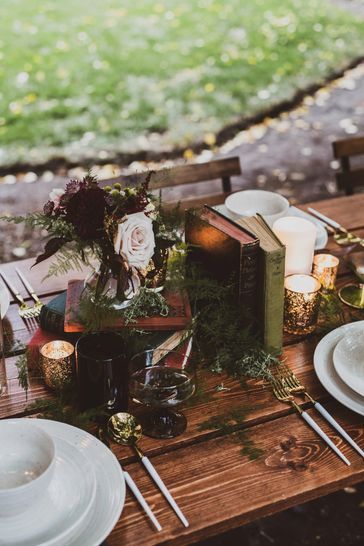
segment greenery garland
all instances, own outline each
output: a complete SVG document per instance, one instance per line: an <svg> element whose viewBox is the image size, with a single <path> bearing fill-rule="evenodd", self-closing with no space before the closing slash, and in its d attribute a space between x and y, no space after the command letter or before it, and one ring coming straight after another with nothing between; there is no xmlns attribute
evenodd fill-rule
<svg viewBox="0 0 364 546"><path fill-rule="evenodd" d="M169 262L169 272L165 287L170 290L187 290L189 296L194 318L191 328L194 339L194 351L195 359L204 368L217 375L224 373L239 380L243 387L247 378L269 380L272 375L272 368L281 364L278 356L267 352L259 341L258 332L253 326L247 326L239 308L234 304L235 288L233 280L225 284L221 284L213 279L204 277L198 268L191 266L186 271L186 259L188 255L188 249L183 243L175 248ZM56 393L55 398L38 401L29 407L30 411L39 411L43 417L59 420L84 428L89 429L93 421L102 419L106 415L102 407L82 413L78 412L74 396L61 391ZM199 430L215 430L221 435L226 435L241 445L241 453L253 459L259 456L261 452L256 448L247 431L243 430L245 418L250 409L242 407L223 414L217 414L199 425ZM112 308L112 299L105 295L101 296L96 300L90 292L82 301L80 307L80 318L88 332L111 327L119 313ZM165 316L168 312L168 306L163 296L142 288L139 294L123 313L125 320L132 325L138 318L160 314ZM317 333L325 333L345 323L348 312L334 291L323 294L320 312L320 325ZM134 327L122 329L121 334L134 349L143 347L143 332ZM19 357L17 364L19 382L27 391L28 385L28 378L25 353ZM201 391L188 405L194 405L207 395ZM350 312L350 320L361 319L363 314ZM214 389L218 393L226 390L222 383Z"/></svg>

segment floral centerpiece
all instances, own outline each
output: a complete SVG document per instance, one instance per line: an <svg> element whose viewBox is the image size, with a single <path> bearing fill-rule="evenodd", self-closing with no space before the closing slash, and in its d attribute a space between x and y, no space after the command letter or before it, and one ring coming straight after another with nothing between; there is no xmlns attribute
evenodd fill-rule
<svg viewBox="0 0 364 546"><path fill-rule="evenodd" d="M142 286L158 289L159 273L165 269L168 250L176 241L175 234L168 233L163 218L163 212L160 204L148 190L151 172L144 183L134 188L128 187L122 188L120 184L102 187L94 176L88 174L81 180L71 180L64 189L56 188L51 192L49 201L45 204L42 212L11 219L17 222L25 221L33 227L41 227L47 230L49 238L41 255L37 257L36 264L56 254L56 261L50 266L49 275L66 273L69 269L80 268L83 264L96 266L92 274L86 281L86 285L95 290L95 297L106 294L112 299L114 308L119 309L125 308Z"/></svg>

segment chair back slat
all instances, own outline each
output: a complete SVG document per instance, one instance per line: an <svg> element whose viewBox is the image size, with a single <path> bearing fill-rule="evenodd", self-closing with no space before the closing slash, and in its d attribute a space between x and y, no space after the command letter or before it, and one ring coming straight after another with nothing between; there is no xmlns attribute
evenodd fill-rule
<svg viewBox="0 0 364 546"><path fill-rule="evenodd" d="M347 157L364 154L364 137L358 137L356 138L352 138L333 142L333 151L335 159L339 159L343 157Z"/></svg>
<svg viewBox="0 0 364 546"><path fill-rule="evenodd" d="M364 154L364 137L357 137L348 139L336 141L332 143L334 157L340 160L341 172L336 173L336 180L338 189L345 191L346 195L352 195L355 187L364 186L364 168L351 169L350 161L350 157L356 156Z"/></svg>
<svg viewBox="0 0 364 546"><path fill-rule="evenodd" d="M222 179L222 192L227 193L231 192L231 176L241 175L241 170L239 157L231 157L209 162L176 166L176 167L162 169L154 172L151 178L149 186L150 190L172 187L218 179ZM100 181L102 186L109 185L119 182L123 187L128 186L135 186L145 181L148 172L139 173L112 178Z"/></svg>

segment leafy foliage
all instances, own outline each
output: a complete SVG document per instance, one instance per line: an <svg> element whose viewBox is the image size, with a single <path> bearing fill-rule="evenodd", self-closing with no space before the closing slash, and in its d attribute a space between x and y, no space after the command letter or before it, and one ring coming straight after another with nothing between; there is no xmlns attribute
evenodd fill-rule
<svg viewBox="0 0 364 546"><path fill-rule="evenodd" d="M99 423L106 419L107 413L104 407L99 407L80 412L77 402L77 395L74 385L68 389L57 391L56 396L52 398L38 400L28 406L27 411L34 413L39 413L41 418L54 420L69 424L88 431L92 428L95 422Z"/></svg>
<svg viewBox="0 0 364 546"><path fill-rule="evenodd" d="M354 15L338 8L346 3L333 3L328 0L254 0L248 3L237 0L190 0L180 3L169 0L135 2L131 0L96 0L88 3L85 15L85 0L41 0L39 13L29 0L0 2L0 21L2 74L6 75L0 109L1 162L6 164L32 160L41 163L53 156L65 156L72 161L98 156L101 150L109 155L132 151L144 154L147 148L169 150L174 146L189 146L194 140L214 144L214 133L243 115L249 116L282 100L290 99L297 89L321 80L359 54L362 48L363 26L359 9Z"/></svg>
<svg viewBox="0 0 364 546"><path fill-rule="evenodd" d="M144 287L142 287L136 296L132 301L130 306L124 310L123 315L127 324L135 322L140 318L155 316L168 316L169 310L167 302L162 294L151 291Z"/></svg>
<svg viewBox="0 0 364 546"><path fill-rule="evenodd" d="M15 364L16 367L18 372L18 380L19 384L24 391L25 391L27 397L29 386L29 379L28 368L27 364L28 354L26 350L25 352L20 355L17 360Z"/></svg>
<svg viewBox="0 0 364 546"><path fill-rule="evenodd" d="M328 291L321 294L321 299L319 315L319 326L316 333L324 334L346 323L364 319L364 311L351 308L343 303L335 291Z"/></svg>

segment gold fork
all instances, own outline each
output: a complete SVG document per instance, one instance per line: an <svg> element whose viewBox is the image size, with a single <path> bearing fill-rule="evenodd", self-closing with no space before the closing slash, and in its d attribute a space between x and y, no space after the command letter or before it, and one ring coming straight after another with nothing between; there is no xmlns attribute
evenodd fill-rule
<svg viewBox="0 0 364 546"><path fill-rule="evenodd" d="M36 307L31 307L26 303L21 295L17 289L12 283L9 279L4 273L3 271L0 271L0 274L12 294L17 301L19 305L18 311L19 315L22 319L27 320L35 319L39 316L40 310L35 308Z"/></svg>
<svg viewBox="0 0 364 546"><path fill-rule="evenodd" d="M320 436L333 451L349 466L350 464L349 460L345 456L330 439L326 434L310 415L299 406L295 401L294 397L285 386L282 381L274 377L270 380L273 390L274 394L279 401L290 404L316 433Z"/></svg>
<svg viewBox="0 0 364 546"><path fill-rule="evenodd" d="M286 364L282 363L279 367L278 374L279 379L286 388L290 394L294 393L306 396L316 409L331 425L363 458L364 456L364 452L360 447L324 407L308 393L305 387L290 368Z"/></svg>
<svg viewBox="0 0 364 546"><path fill-rule="evenodd" d="M16 267L15 269L24 286L28 292L35 302L35 303L32 309L34 310L34 316L38 316L44 304L41 302L34 289L21 271Z"/></svg>

